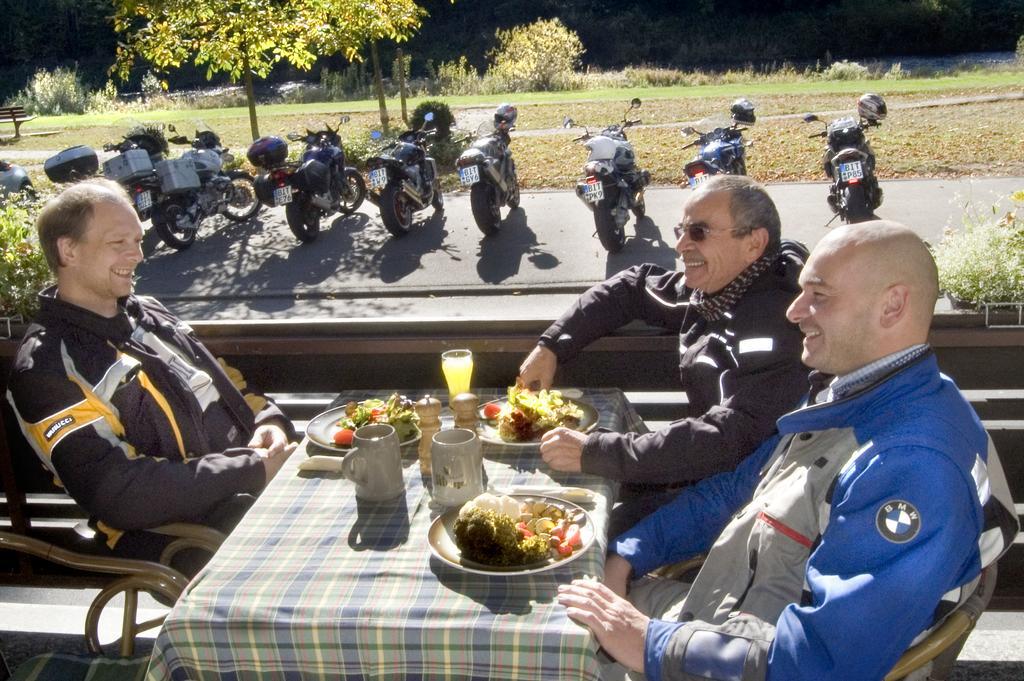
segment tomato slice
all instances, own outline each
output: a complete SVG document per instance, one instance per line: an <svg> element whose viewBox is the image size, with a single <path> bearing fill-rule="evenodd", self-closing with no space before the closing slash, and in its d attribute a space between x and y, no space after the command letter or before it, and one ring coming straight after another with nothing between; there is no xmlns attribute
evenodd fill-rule
<svg viewBox="0 0 1024 681"><path fill-rule="evenodd" d="M336 445L345 446L352 445L354 433L353 429L343 428L335 432L333 436L333 440Z"/></svg>
<svg viewBox="0 0 1024 681"><path fill-rule="evenodd" d="M525 522L519 522L516 526L519 531L524 538L528 538L534 536L534 534L527 526Z"/></svg>
<svg viewBox="0 0 1024 681"><path fill-rule="evenodd" d="M556 548L559 555L565 557L571 555L573 552L573 547L567 542L561 542Z"/></svg>
<svg viewBox="0 0 1024 681"><path fill-rule="evenodd" d="M501 411L501 407L497 404L492 402L484 405L483 410L484 417L489 420L492 420L498 417Z"/></svg>
<svg viewBox="0 0 1024 681"><path fill-rule="evenodd" d="M565 542L576 549L582 545L582 540L580 530L578 525L572 523L567 529L565 533Z"/></svg>

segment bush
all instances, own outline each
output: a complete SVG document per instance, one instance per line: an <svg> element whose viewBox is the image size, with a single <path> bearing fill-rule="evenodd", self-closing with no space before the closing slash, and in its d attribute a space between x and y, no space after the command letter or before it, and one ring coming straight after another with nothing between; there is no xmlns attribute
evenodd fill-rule
<svg viewBox="0 0 1024 681"><path fill-rule="evenodd" d="M447 140L451 135L451 128L455 121L454 116L446 103L439 100L427 100L420 103L411 114L410 124L413 129L418 129L423 126L426 113L434 112L433 126L437 133L436 139L441 140Z"/></svg>
<svg viewBox="0 0 1024 681"><path fill-rule="evenodd" d="M481 90L481 82L480 77L475 68L470 64L465 56L461 56L458 61L442 62L431 75L437 84L439 92L444 95L456 95L479 94ZM433 70L432 64L429 64L428 72Z"/></svg>
<svg viewBox="0 0 1024 681"><path fill-rule="evenodd" d="M897 62L892 64L888 70L883 76L884 79L889 80L900 80L906 78L909 74L903 70L901 62Z"/></svg>
<svg viewBox="0 0 1024 681"><path fill-rule="evenodd" d="M50 272L36 238L32 214L36 205L29 199L8 197L0 199L0 281L5 282L0 289L0 316L21 316L27 319L33 316L37 308L37 294L51 279Z"/></svg>
<svg viewBox="0 0 1024 681"><path fill-rule="evenodd" d="M103 88L88 93L86 110L92 113L98 113L116 111L123 108L118 98L117 88L112 81L108 80Z"/></svg>
<svg viewBox="0 0 1024 681"><path fill-rule="evenodd" d="M825 80L857 80L864 79L869 77L869 69L857 62L853 62L845 60L840 61L834 62L821 72L820 77Z"/></svg>
<svg viewBox="0 0 1024 681"><path fill-rule="evenodd" d="M1020 215L1020 206L1024 204L1024 190L1010 196L1017 206L1000 218L994 205L990 215L978 215L966 205L963 229L955 232L948 230L935 254L939 275L940 288L956 300L978 305L983 302L1024 302L1024 215Z"/></svg>
<svg viewBox="0 0 1024 681"><path fill-rule="evenodd" d="M339 101L353 99L365 99L373 97L373 88L372 69L362 62L351 63L343 70L339 72L333 72L326 68L321 71L321 85L329 101Z"/></svg>
<svg viewBox="0 0 1024 681"><path fill-rule="evenodd" d="M584 48L577 34L569 29L557 19L539 20L533 23L495 32L498 46L488 54L493 64L486 73L490 81L507 92L541 91L575 89L581 87L583 81L576 73Z"/></svg>
<svg viewBox="0 0 1024 681"><path fill-rule="evenodd" d="M630 87L663 87L688 84L687 74L676 69L671 69L645 66L635 67L630 66L624 69L624 74Z"/></svg>
<svg viewBox="0 0 1024 681"><path fill-rule="evenodd" d="M85 112L88 101L88 93L79 78L77 71L73 69L56 68L52 73L43 69L37 70L28 83L25 89L15 97L14 101L24 107L28 113L40 115L80 114Z"/></svg>

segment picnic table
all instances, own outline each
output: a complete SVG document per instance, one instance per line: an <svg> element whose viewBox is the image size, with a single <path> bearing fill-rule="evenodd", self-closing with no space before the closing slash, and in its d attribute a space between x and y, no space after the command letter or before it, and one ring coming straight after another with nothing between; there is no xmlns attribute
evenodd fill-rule
<svg viewBox="0 0 1024 681"><path fill-rule="evenodd" d="M427 539L429 526L444 509L433 504L412 445L403 449L405 494L390 502L368 503L354 498L354 484L334 474L298 473L298 463L317 448L306 439L170 612L154 645L147 678L151 681L230 679L239 681L288 678L463 679L600 679L596 640L588 629L570 620L555 599L558 585L585 576L601 577L607 544L606 527L613 489L608 481L592 475L556 473L543 464L536 447L484 443L485 470L491 487L561 484L585 487L597 493L589 514L596 541L576 559L543 572L513 575L476 575L433 558ZM641 422L619 389L586 390L581 399L597 408L600 426L619 431L635 429ZM373 397L386 398L392 391L342 393L334 404ZM481 401L501 397L504 391L478 390Z"/></svg>

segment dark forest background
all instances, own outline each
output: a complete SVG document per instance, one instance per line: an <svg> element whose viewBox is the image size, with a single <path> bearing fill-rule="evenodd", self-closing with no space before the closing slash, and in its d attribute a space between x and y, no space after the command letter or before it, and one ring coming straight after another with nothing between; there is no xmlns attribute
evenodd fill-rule
<svg viewBox="0 0 1024 681"><path fill-rule="evenodd" d="M507 0L499 2L420 0L429 13L419 34L403 47L413 58L413 75L422 75L428 58L435 64L465 55L474 66L485 67L487 51L495 46L494 29L505 28L555 16L578 33L585 47L584 65L607 69L646 64L690 70L737 66L870 58L893 55L932 55L1013 49L1024 30L1024 0L645 0ZM0 100L21 89L35 69L76 65L84 83L97 88L106 81L117 39L108 18L112 12L110 0L0 0ZM206 84L204 69L186 68L166 75L173 90ZM310 74L282 66L269 79L317 78L321 65L339 69L347 63L339 57L325 58ZM131 81L118 87L134 90L147 66L139 65ZM385 63L390 63L394 45L381 45Z"/></svg>

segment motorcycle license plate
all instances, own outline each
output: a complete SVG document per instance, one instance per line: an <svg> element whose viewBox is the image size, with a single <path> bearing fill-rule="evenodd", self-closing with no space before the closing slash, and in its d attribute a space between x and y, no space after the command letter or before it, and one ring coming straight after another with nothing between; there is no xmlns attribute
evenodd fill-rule
<svg viewBox="0 0 1024 681"><path fill-rule="evenodd" d="M279 187L274 189L273 196L274 205L278 206L290 204L292 201L292 188L289 184L285 186Z"/></svg>
<svg viewBox="0 0 1024 681"><path fill-rule="evenodd" d="M852 162L839 164L839 173L841 181L846 181L862 179L864 177L862 165L862 161L854 161Z"/></svg>
<svg viewBox="0 0 1024 681"><path fill-rule="evenodd" d="M382 188L387 185L387 169L382 167L372 170L369 175L371 188L375 189Z"/></svg>
<svg viewBox="0 0 1024 681"><path fill-rule="evenodd" d="M584 196L585 200L591 203L596 203L604 198L603 184L600 180L592 182L588 180L588 181L584 183Z"/></svg>
<svg viewBox="0 0 1024 681"><path fill-rule="evenodd" d="M468 186L480 181L479 167L475 165L464 167L459 169L459 176L461 184Z"/></svg>
<svg viewBox="0 0 1024 681"><path fill-rule="evenodd" d="M135 199L135 203L137 211L145 211L153 206L152 192L147 190L136 194Z"/></svg>
<svg viewBox="0 0 1024 681"><path fill-rule="evenodd" d="M696 188L705 182L710 178L710 174L706 173L698 173L693 176L688 178L691 188Z"/></svg>

